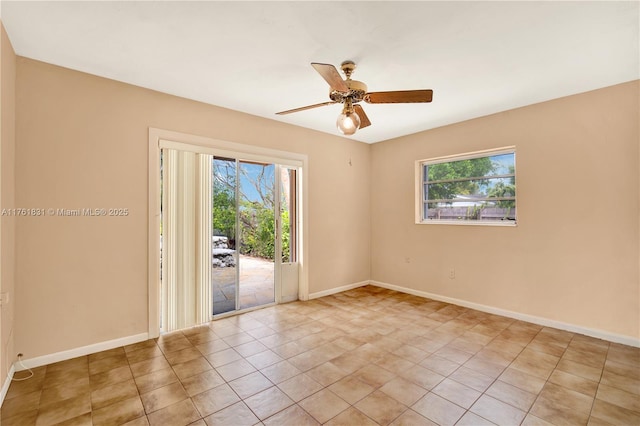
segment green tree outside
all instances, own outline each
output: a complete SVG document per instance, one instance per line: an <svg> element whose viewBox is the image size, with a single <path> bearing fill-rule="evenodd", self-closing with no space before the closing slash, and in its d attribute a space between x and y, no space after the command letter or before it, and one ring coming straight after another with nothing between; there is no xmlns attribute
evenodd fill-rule
<svg viewBox="0 0 640 426"><path fill-rule="evenodd" d="M254 176L245 175L258 195L258 200L251 201L239 190L240 202L238 203L240 244L236 244L235 238L236 230L235 163L223 160L216 160L214 169L213 214L212 220L214 232L226 236L229 241L230 248L239 250L240 254L272 260L275 258L275 236L276 226L273 201L274 197L273 183L267 178L265 173L260 173ZM282 222L282 253L283 261L289 261L289 216L283 201L281 218Z"/></svg>
<svg viewBox="0 0 640 426"><path fill-rule="evenodd" d="M489 157L473 159L434 164L426 166L428 181L452 180L462 178L479 177L484 176L495 170L495 166ZM484 180L476 180L474 181L467 181L447 182L432 184L428 185L428 200L447 199L452 199L459 195L467 195L476 194L483 187L488 186L488 181Z"/></svg>
<svg viewBox="0 0 640 426"><path fill-rule="evenodd" d="M228 239L231 249L235 244L235 226L236 222L235 217L235 194L231 192L228 188L221 187L220 185L214 185L213 204L213 213L212 224L215 233L220 233Z"/></svg>
<svg viewBox="0 0 640 426"><path fill-rule="evenodd" d="M506 184L503 179L498 182L489 190L488 195L490 197L514 197L516 192L515 182L515 178L512 176ZM497 207L506 208L511 208L515 207L515 200L500 200L495 202ZM514 173L515 169L513 166L509 166L509 173Z"/></svg>

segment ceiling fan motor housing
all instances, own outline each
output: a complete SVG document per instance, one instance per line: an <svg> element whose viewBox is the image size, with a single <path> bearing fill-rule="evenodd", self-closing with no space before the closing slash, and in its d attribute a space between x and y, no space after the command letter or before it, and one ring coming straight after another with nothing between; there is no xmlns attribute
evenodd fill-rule
<svg viewBox="0 0 640 426"><path fill-rule="evenodd" d="M364 96L367 92L367 86L362 82L355 80L349 80L344 81L350 91L346 92L342 92L334 89L331 89L329 96L331 100L341 103L347 98L351 98L354 103L359 102L363 100Z"/></svg>

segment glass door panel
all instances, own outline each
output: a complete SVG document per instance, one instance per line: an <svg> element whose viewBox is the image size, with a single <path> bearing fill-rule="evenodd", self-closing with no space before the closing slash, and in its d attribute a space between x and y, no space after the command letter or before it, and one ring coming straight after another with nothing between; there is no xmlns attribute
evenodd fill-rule
<svg viewBox="0 0 640 426"><path fill-rule="evenodd" d="M212 168L212 184L213 188L212 213L212 272L213 314L216 315L236 310L237 306L237 293L238 261L236 232L237 228L237 160L228 158L214 157Z"/></svg>
<svg viewBox="0 0 640 426"><path fill-rule="evenodd" d="M282 263L292 263L297 262L297 211L296 207L297 203L297 188L296 169L281 167L280 174L280 201L281 247L281 259Z"/></svg>
<svg viewBox="0 0 640 426"><path fill-rule="evenodd" d="M297 169L280 166L280 215L281 257L279 281L280 301L285 302L296 300L298 299L299 276L298 253L298 222L297 205L298 183Z"/></svg>
<svg viewBox="0 0 640 426"><path fill-rule="evenodd" d="M275 202L276 198L275 187L275 165L266 163L240 161L238 165L239 185L239 203L238 207L239 223L239 309L246 309L275 302L274 272L276 249L276 237Z"/></svg>
<svg viewBox="0 0 640 426"><path fill-rule="evenodd" d="M274 200L278 199L276 192L275 177L276 166L272 164L239 160L232 158L214 157L212 168L213 201L212 206L212 267L213 315L255 307L275 302L275 259L277 247L276 240L276 206Z"/></svg>

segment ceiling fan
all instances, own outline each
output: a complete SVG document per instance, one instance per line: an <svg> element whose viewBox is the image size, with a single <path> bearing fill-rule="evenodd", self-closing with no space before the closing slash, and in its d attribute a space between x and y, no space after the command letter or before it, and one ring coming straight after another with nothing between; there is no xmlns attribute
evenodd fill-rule
<svg viewBox="0 0 640 426"><path fill-rule="evenodd" d="M386 103L427 103L432 101L433 90L418 90L375 92L367 92L367 86L362 82L350 78L356 67L355 63L351 61L345 61L341 63L341 68L347 79L342 79L336 68L332 64L310 63L314 68L327 82L330 86L329 97L331 101L310 105L280 112L275 114L283 115L306 110L318 107L340 103L344 105L342 112L338 117L336 124L341 133L345 135L353 135L358 129L372 125L359 102L364 101L371 104Z"/></svg>

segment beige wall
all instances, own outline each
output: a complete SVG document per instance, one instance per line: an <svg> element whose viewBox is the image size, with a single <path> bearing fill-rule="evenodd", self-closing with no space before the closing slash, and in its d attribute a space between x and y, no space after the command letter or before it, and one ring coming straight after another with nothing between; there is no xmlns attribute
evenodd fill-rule
<svg viewBox="0 0 640 426"><path fill-rule="evenodd" d="M29 358L147 332L147 153L148 127L154 127L309 155L309 273L311 294L370 279L382 282L631 337L639 338L639 222L638 81L503 113L369 146L345 139L131 86L19 57L17 61L16 103L15 204L21 207L53 208L128 207L131 214L124 218L43 217L18 219L16 234L16 307L15 348ZM517 145L519 224L513 228L414 225L414 160L508 145ZM572 218L553 216L554 206L571 205ZM456 280L446 278L450 267L456 268Z"/></svg>
<svg viewBox="0 0 640 426"><path fill-rule="evenodd" d="M16 57L3 25L0 21L0 183L0 209L15 207L15 101ZM0 221L0 292L9 296L9 302L0 306L0 388L3 385L11 365L15 361L14 342L14 307L15 295L14 291L15 239L15 217L2 215Z"/></svg>
<svg viewBox="0 0 640 426"><path fill-rule="evenodd" d="M309 289L311 293L368 279L370 274L369 247L369 183L370 151L368 145L144 89L18 57L17 72L17 99L16 202L19 206L49 208L128 207L131 213L126 218L55 217L23 218L18 221L17 262L16 348L30 358L109 340L147 332L147 177L148 127L155 127L235 142L306 154L309 159Z"/></svg>
<svg viewBox="0 0 640 426"><path fill-rule="evenodd" d="M514 110L372 145L372 223L372 279L394 285L634 338L640 338L639 246L639 85L637 81ZM414 160L468 152L515 144L517 152L518 227L493 227L414 224ZM455 268L456 279L448 279L449 268Z"/></svg>

